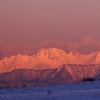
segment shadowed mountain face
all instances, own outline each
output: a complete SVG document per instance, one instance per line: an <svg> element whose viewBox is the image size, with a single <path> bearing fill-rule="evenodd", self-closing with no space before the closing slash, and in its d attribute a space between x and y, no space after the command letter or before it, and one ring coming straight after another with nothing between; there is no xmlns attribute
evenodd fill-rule
<svg viewBox="0 0 100 100"><path fill-rule="evenodd" d="M94 77L95 74L95 78L99 76L98 75L100 76L100 66L98 65L63 65L58 68L52 69L39 70L27 69L16 69L10 72L6 73L1 73L0 76L0 87L19 87L24 85L25 83L25 86L29 86L42 85L59 84L67 83L78 82L82 80L84 78L90 77ZM99 78L100 80L100 77Z"/></svg>
<svg viewBox="0 0 100 100"><path fill-rule="evenodd" d="M21 86L24 84L28 85L26 86L39 85L44 85L55 84L59 84L73 82L81 81L83 78L92 77L97 78L95 79L100 79L100 52L96 52L86 55L82 55L76 52L77 53L73 53L73 52L67 54L65 51L55 48L52 48L48 49L41 49L35 54L31 56L25 55L16 55L9 57L5 57L4 59L0 60L0 87L6 87L8 86L12 87Z"/></svg>

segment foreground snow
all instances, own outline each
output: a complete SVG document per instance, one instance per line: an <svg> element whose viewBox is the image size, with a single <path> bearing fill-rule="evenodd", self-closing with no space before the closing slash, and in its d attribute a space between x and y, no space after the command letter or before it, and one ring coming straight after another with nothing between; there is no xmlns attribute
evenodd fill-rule
<svg viewBox="0 0 100 100"><path fill-rule="evenodd" d="M12 88L4 89L0 89L0 100L81 100L79 99L84 100L100 100L100 81L95 81L93 82L85 82L75 83L67 84L59 85L43 86L30 87L18 88Z"/></svg>

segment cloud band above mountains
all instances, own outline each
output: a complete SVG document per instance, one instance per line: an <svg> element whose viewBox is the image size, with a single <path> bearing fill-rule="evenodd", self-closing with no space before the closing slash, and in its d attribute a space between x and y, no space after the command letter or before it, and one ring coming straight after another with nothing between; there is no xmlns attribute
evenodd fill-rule
<svg viewBox="0 0 100 100"><path fill-rule="evenodd" d="M7 57L12 55L21 54L26 55L24 54L31 55L32 55L37 52L38 49L43 48L50 48L55 47L63 50L67 52L68 53L72 51L73 52L78 52L82 54L86 54L98 51L100 51L100 40L97 40L92 37L88 35L86 36L84 36L81 40L81 42L77 42L67 41L67 40L63 42L64 41L45 41L41 43L39 43L41 44L37 46L35 45L28 45L20 43L9 43L5 45L1 45L0 48L0 59L4 58L2 57Z"/></svg>

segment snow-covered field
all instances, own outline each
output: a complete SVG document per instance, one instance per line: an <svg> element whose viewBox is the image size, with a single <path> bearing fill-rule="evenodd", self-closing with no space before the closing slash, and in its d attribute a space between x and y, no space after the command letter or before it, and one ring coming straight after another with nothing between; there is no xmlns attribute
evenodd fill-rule
<svg viewBox="0 0 100 100"><path fill-rule="evenodd" d="M20 88L12 88L4 89L0 89L0 100L100 100L100 81L96 81L92 82L86 82L72 83L60 85L56 85L44 86L26 87Z"/></svg>

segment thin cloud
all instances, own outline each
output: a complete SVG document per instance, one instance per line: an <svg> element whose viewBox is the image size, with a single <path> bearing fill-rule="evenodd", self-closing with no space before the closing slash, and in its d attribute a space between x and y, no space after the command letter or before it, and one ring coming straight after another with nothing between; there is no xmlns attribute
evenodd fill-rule
<svg viewBox="0 0 100 100"><path fill-rule="evenodd" d="M10 44L10 43L5 45L1 45L0 48L0 59L4 58L2 57L7 57L12 55L16 55L20 53L21 54L28 55L32 55L38 51L38 49L43 48L47 48L45 49L55 47L63 50L67 52L65 53L74 52L78 52L84 54L92 53L93 52L100 51L100 40L96 40L96 39L88 35L87 35L83 37L82 38L80 44L79 42L65 41L66 42L60 41L45 41L41 43L41 44L37 46L31 45L27 45L20 43L16 43Z"/></svg>

